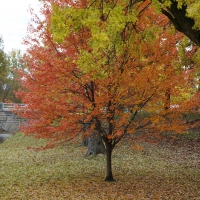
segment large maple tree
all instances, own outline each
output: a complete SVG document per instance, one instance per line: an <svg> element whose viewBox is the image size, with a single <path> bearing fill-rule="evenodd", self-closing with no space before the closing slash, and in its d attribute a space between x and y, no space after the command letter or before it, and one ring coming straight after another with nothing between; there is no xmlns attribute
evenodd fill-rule
<svg viewBox="0 0 200 200"><path fill-rule="evenodd" d="M42 11L44 18L41 22L36 16L34 22L38 23L38 27L29 26L29 34L24 41L29 47L23 61L29 70L18 71L23 89L18 91L18 95L22 98L23 103L27 104L28 108L18 114L28 119L28 123L22 126L22 132L49 139L49 144L56 142L69 140L79 135L85 123L91 123L85 134L89 134L95 130L99 133L105 145L106 150L107 170L106 181L113 181L111 158L112 152L117 143L126 135L135 133L142 128L147 138L157 137L165 131L183 132L186 126L179 113L188 111L192 105L188 103L195 91L190 85L193 71L185 71L182 67L178 51L177 43L183 35L169 33L169 24L167 18L154 12L149 2L136 2L130 5L128 1L111 2L107 1L86 1L48 0L44 2ZM177 106L172 109L172 104Z"/></svg>

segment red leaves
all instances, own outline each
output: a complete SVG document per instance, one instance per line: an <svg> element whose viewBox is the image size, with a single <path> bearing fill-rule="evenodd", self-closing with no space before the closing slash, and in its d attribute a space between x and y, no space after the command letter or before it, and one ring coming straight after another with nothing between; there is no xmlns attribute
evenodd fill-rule
<svg viewBox="0 0 200 200"><path fill-rule="evenodd" d="M51 149L55 147L55 144L47 144L46 146L42 147L35 147L27 146L27 150L32 150L37 152L42 150Z"/></svg>
<svg viewBox="0 0 200 200"><path fill-rule="evenodd" d="M141 150L144 149L135 142L133 146L132 145L132 149L139 151L143 151Z"/></svg>
<svg viewBox="0 0 200 200"><path fill-rule="evenodd" d="M83 127L83 123L91 122L94 124L86 131L92 131L96 128L100 131L102 136L110 140L118 139L128 132L133 134L136 130L150 126L157 131L174 130L180 133L183 129L183 122L177 119L179 113L185 109L186 103L183 97L183 92L189 91L190 87L188 83L190 79L190 74L186 75L181 68L180 61L178 57L177 42L182 36L178 34L173 35L168 33L168 19L160 15L156 14L150 6L143 10L145 4L137 10L142 13L138 16L138 20L133 30L125 29L124 46L120 53L113 56L113 53L101 52L102 59L107 59L106 63L100 67L99 71L104 70L106 75L102 78L94 78L98 71L86 72L78 67L73 60L79 59L81 49L91 53L93 52L88 42L91 36L89 28L82 27L76 32L71 32L62 44L58 44L52 40L52 36L49 30L51 26L50 21L50 15L52 11L50 4L46 3L43 10L45 23L39 23L37 28L31 30L28 52L24 57L24 61L29 68L29 71L19 71L21 79L23 90L17 91L24 103L28 104L28 111L20 114L24 117L28 119L29 124L22 129L27 133L34 133L39 137L50 138L56 141L75 137L80 132ZM87 2L55 1L51 0L46 2L55 3L62 7L67 4L73 7L83 7ZM180 105L179 109L174 110L170 109L170 104ZM166 94L168 90L168 98L166 103ZM129 36L133 41L128 41ZM40 42L38 42L38 36L40 36ZM166 104L167 109L163 110Z"/></svg>

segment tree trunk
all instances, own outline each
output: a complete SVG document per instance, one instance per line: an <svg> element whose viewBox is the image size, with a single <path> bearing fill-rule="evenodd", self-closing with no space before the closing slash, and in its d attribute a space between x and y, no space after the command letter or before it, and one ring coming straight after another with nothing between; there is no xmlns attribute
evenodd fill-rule
<svg viewBox="0 0 200 200"><path fill-rule="evenodd" d="M171 93L170 88L168 88L165 93L165 107L164 105L165 110L168 110L170 108L171 100L170 102L171 97Z"/></svg>
<svg viewBox="0 0 200 200"><path fill-rule="evenodd" d="M110 181L108 182L115 181L114 177L113 179L112 168L112 146L111 144L107 144L106 147L106 160L107 170L107 174L105 180L106 181Z"/></svg>
<svg viewBox="0 0 200 200"><path fill-rule="evenodd" d="M85 156L96 155L100 153L105 154L105 146L99 133L96 129L91 135L81 142L84 144L87 144L88 148L88 150L86 154L85 155Z"/></svg>

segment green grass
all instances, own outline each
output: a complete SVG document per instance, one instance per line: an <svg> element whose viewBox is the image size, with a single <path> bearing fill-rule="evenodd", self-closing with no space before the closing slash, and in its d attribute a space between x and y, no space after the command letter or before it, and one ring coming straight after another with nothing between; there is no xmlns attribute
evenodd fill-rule
<svg viewBox="0 0 200 200"><path fill-rule="evenodd" d="M45 140L37 140L30 137L24 137L23 134L17 134L7 140L2 144L0 144L0 199L3 200L35 200L42 199L40 200L85 199L97 200L122 199L138 200L151 199L197 200L200 199L200 175L199 152L188 152L187 149L179 148L173 148L167 145L163 146L141 143L143 151L135 151L127 141L124 145L117 146L113 153L113 171L114 177L117 181L113 183L104 182L106 166L105 161L105 155L99 155L95 157L83 158L86 151L86 147L80 147L79 143L70 143L56 148L38 152L31 150L27 150L27 146L34 146L39 147L45 145Z"/></svg>

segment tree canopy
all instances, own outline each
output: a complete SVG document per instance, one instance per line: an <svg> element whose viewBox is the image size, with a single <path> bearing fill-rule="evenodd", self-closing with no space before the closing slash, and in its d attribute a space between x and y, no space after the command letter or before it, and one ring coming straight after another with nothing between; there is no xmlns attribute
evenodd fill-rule
<svg viewBox="0 0 200 200"><path fill-rule="evenodd" d="M193 46L187 51L183 46L183 35L172 31L169 21L164 15L155 12L149 1L131 1L124 0L119 2L101 1L90 1L46 0L43 9L44 20L34 19L39 24L36 28L30 27L28 36L24 42L30 46L24 58L24 63L29 69L18 71L23 89L18 91L18 95L28 107L24 112L20 111L20 115L28 119L28 125L21 127L26 134L33 134L38 137L49 138L51 142L69 140L81 134L84 123L90 123L91 125L86 132L87 135L97 129L105 144L107 157L107 175L105 180L112 181L111 154L115 146L124 136L137 133L140 129L144 129L142 137L149 139L159 137L165 131L174 131L182 133L187 127L184 121L181 117L181 113L189 111L194 104L190 101L197 102L198 98L194 79L195 67L182 66L190 61L190 53L194 50ZM187 57L183 63L182 54Z"/></svg>
<svg viewBox="0 0 200 200"><path fill-rule="evenodd" d="M1 37L0 40L0 95L2 100L4 96L4 84L7 76L8 70L8 65L7 56L5 52L4 51L3 39Z"/></svg>

